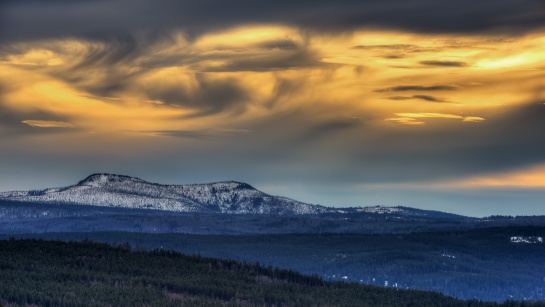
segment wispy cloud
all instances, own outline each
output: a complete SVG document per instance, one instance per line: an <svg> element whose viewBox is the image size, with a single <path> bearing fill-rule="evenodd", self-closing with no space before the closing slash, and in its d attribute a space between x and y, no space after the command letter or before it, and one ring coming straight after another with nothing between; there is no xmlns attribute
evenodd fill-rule
<svg viewBox="0 0 545 307"><path fill-rule="evenodd" d="M199 139L204 139L220 137L240 135L246 135L251 133L251 130L237 129L205 129L201 130L160 130L138 131L139 132L148 135L155 136L174 137L178 138Z"/></svg>
<svg viewBox="0 0 545 307"><path fill-rule="evenodd" d="M60 121L37 120L36 120L24 120L21 122L32 127L43 128L72 128L75 127L71 124L66 122Z"/></svg>
<svg viewBox="0 0 545 307"><path fill-rule="evenodd" d="M394 92L417 91L448 91L457 90L458 88L457 86L449 85L433 85L429 86L419 85L398 85L400 86L389 87L376 90L376 92Z"/></svg>
<svg viewBox="0 0 545 307"><path fill-rule="evenodd" d="M514 188L531 189L545 189L545 165L539 165L500 173L492 173L454 180L437 183L438 186L443 187L477 189L487 188L494 189Z"/></svg>
<svg viewBox="0 0 545 307"><path fill-rule="evenodd" d="M392 121L408 125L421 125L426 124L422 121L418 121L417 119L435 118L438 119L457 119L461 120L465 122L480 122L486 120L482 117L470 116L464 116L452 114L440 113L428 113L422 112L424 113L394 113L398 117L387 118L386 121Z"/></svg>
<svg viewBox="0 0 545 307"><path fill-rule="evenodd" d="M413 95L411 96L392 96L387 98L387 99L392 100L404 100L417 99L426 101L431 102L449 102L449 101L444 99L429 95Z"/></svg>
<svg viewBox="0 0 545 307"><path fill-rule="evenodd" d="M463 62L455 61L420 61L419 63L423 65L429 66L446 67L463 67L467 66L467 63Z"/></svg>
<svg viewBox="0 0 545 307"><path fill-rule="evenodd" d="M504 189L545 189L545 164L540 164L513 170L501 172L491 172L478 175L431 182L412 182L392 183L384 184L384 187L395 188L403 188L425 190L433 189L446 190L463 190Z"/></svg>
<svg viewBox="0 0 545 307"><path fill-rule="evenodd" d="M409 125L413 125L417 126L424 125L425 123L425 122L414 119L416 118L408 117L391 117L393 118L388 118L384 120L389 121L395 122L400 124Z"/></svg>

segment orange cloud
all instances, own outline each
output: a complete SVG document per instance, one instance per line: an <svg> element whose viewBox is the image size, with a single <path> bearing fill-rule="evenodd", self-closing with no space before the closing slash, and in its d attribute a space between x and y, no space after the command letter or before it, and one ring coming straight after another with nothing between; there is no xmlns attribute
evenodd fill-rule
<svg viewBox="0 0 545 307"><path fill-rule="evenodd" d="M538 165L522 169L501 173L494 173L456 180L443 182L436 185L443 187L460 188L475 189L490 188L494 189L509 188L545 189L545 165Z"/></svg>
<svg viewBox="0 0 545 307"><path fill-rule="evenodd" d="M520 169L498 173L496 172L469 177L445 180L438 180L431 182L406 182L382 184L370 184L364 186L366 187L392 188L426 190L432 189L441 190L471 190L494 189L545 189L545 164L541 164Z"/></svg>
<svg viewBox="0 0 545 307"><path fill-rule="evenodd" d="M253 25L206 34L191 42L180 32L173 33L169 40L159 40L132 51L129 58L116 58L115 46L100 42L70 39L18 43L0 53L0 81L8 90L3 95L3 106L22 112L40 110L67 118L82 130L103 131L127 131L206 130L218 126L228 128L266 116L292 110L329 110L320 114L324 119L369 114L382 119L372 123L396 122L405 125L425 125L427 119L457 119L463 122L480 122L500 106L509 106L532 99L543 73L538 69L545 64L545 54L541 53L545 39L538 34L506 39L501 37L470 37L459 35L422 34L366 30L347 35L332 35L304 32L296 28L280 25ZM388 99L396 91L401 91L415 99ZM429 95L429 91L441 92L440 98ZM506 69L510 69L509 78L505 78Z"/></svg>
<svg viewBox="0 0 545 307"><path fill-rule="evenodd" d="M478 122L486 120L482 117L468 116L464 116L451 114L439 113L396 113L394 114L399 117L389 118L385 119L388 121L392 121L408 125L421 125L426 124L422 121L418 121L415 119L431 118L454 119L460 119L465 122Z"/></svg>

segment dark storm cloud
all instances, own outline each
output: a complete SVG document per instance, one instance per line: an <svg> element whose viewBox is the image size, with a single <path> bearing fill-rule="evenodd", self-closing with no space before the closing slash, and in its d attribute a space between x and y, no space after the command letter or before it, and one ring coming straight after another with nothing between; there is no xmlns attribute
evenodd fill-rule
<svg viewBox="0 0 545 307"><path fill-rule="evenodd" d="M433 96L427 95L415 95L411 96L392 96L387 98L390 100L403 100L418 99L431 102L448 102L447 100L441 99Z"/></svg>
<svg viewBox="0 0 545 307"><path fill-rule="evenodd" d="M419 63L423 65L429 66L448 67L463 67L467 66L467 63L463 62L455 61L420 61Z"/></svg>
<svg viewBox="0 0 545 307"><path fill-rule="evenodd" d="M401 86L397 86L380 89L376 90L376 92L394 92L415 91L440 91L457 90L458 88L459 87L448 85L434 85L430 86L416 85L399 85Z"/></svg>
<svg viewBox="0 0 545 307"><path fill-rule="evenodd" d="M394 29L433 33L468 33L500 31L505 32L519 32L532 31L545 25L545 9L541 0L483 0L479 1L467 0L452 1L448 0L422 0L409 2L402 0L377 1L373 0L347 0L334 2L326 0L271 0L261 1L239 0L232 1L214 0L191 1L165 0L152 1L144 0L117 0L113 1L95 0L51 1L25 0L12 1L3 0L0 5L1 29L0 36L5 42L23 40L62 37L101 37L115 33L124 33L146 30L184 29L190 36L242 24L269 23L279 23L319 31L349 31L363 27Z"/></svg>

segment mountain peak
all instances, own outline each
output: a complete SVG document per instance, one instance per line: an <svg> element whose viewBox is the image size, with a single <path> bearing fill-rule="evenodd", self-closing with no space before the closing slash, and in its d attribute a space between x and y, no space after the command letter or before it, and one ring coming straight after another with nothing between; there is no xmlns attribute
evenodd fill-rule
<svg viewBox="0 0 545 307"><path fill-rule="evenodd" d="M151 183L135 177L106 173L94 173L74 185L62 188L57 188L6 195L11 200L46 203L86 205L160 210L186 212L248 214L315 214L331 210L324 207L307 204L283 197L272 196L256 189L249 184L237 181L224 181L212 183L180 185Z"/></svg>
<svg viewBox="0 0 545 307"><path fill-rule="evenodd" d="M102 186L108 183L115 182L124 182L128 181L139 182L145 182L139 178L122 175L106 173L94 173L77 183L77 186Z"/></svg>
<svg viewBox="0 0 545 307"><path fill-rule="evenodd" d="M254 188L254 187L247 183L236 181L222 181L218 182L212 183L210 185L217 188L231 189L236 190L258 190Z"/></svg>

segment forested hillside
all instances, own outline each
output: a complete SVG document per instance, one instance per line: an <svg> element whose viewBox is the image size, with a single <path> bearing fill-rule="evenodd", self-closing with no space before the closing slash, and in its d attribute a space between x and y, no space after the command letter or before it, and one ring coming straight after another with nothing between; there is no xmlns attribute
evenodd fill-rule
<svg viewBox="0 0 545 307"><path fill-rule="evenodd" d="M306 276L293 271L275 269L258 265L196 256L188 256L168 251L133 251L128 244L115 247L105 244L92 243L88 241L79 243L71 242L11 239L0 241L0 297L1 305L76 306L217 306L372 306L499 306L494 303L459 300L436 293L430 292L389 289L342 282L326 282L315 276ZM539 306L538 302L533 304L506 301L502 306Z"/></svg>
<svg viewBox="0 0 545 307"><path fill-rule="evenodd" d="M545 238L545 227L502 227L488 229L405 234L364 235L360 234L304 234L231 236L221 235L156 234L108 232L82 233L57 233L17 235L21 238L36 238L80 241L88 238L94 241L122 244L128 242L133 246L142 248L175 250L187 254L200 254L210 257L260 263L293 270L307 274L317 274L326 280L339 280L400 289L415 289L436 291L459 298L502 302L508 299L545 299L545 292L545 243L538 240ZM7 239L10 235L0 236Z"/></svg>
<svg viewBox="0 0 545 307"><path fill-rule="evenodd" d="M420 232L464 230L479 228L514 226L545 226L545 216L522 216L518 217L500 216L477 219L440 212L403 207L384 207L344 208L337 213L285 215L271 214L230 214L218 213L214 214L188 213L159 210L58 204L23 202L0 199L0 234L15 234L58 232L93 232L102 231L153 233L226 234L258 234L333 233L398 234Z"/></svg>

